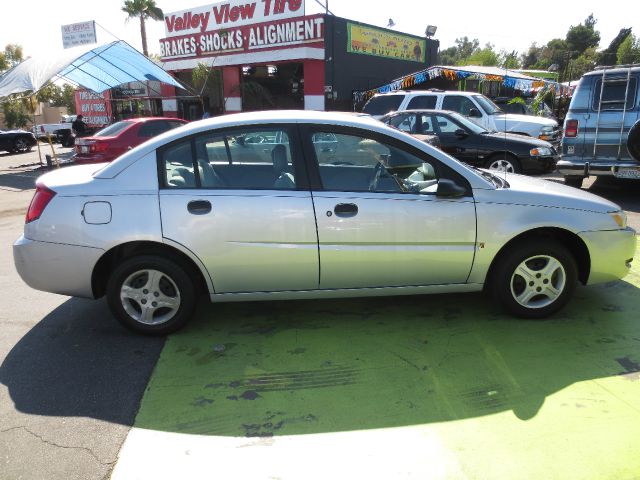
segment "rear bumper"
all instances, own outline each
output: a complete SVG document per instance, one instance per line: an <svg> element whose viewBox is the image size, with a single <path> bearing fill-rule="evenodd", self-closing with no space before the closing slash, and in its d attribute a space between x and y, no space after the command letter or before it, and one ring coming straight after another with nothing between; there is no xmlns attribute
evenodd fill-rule
<svg viewBox="0 0 640 480"><path fill-rule="evenodd" d="M640 170L640 165L636 162L606 162L600 161L576 163L565 160L561 160L557 162L557 168L560 173L565 176L577 176L586 177L591 175L596 176L614 176L618 168L630 168Z"/></svg>
<svg viewBox="0 0 640 480"><path fill-rule="evenodd" d="M593 284L617 280L622 278L628 274L631 267L631 261L635 255L637 239L635 230L631 228L627 228L623 230L583 232L579 234L580 238L584 241L589 251L591 263L590 273L587 284Z"/></svg>
<svg viewBox="0 0 640 480"><path fill-rule="evenodd" d="M92 273L95 265L104 252L100 249L70 245L35 241L21 236L13 245L14 262L17 271L25 283L35 289L65 295L90 298L94 298L92 287Z"/></svg>

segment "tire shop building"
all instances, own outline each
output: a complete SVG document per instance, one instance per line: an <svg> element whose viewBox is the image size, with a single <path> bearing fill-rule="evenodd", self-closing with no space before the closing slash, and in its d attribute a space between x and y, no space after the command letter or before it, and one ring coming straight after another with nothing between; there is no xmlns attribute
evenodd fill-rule
<svg viewBox="0 0 640 480"><path fill-rule="evenodd" d="M373 88L405 74L433 65L437 62L438 41L423 37L405 34L330 15L321 14L305 15L305 0L231 0L223 2L165 14L165 38L160 40L161 59L165 68L185 84L192 85L197 97L180 97L172 87L162 87L165 98L162 103L164 115L175 115L191 120L199 118L206 112L212 115L244 111L277 109L352 110L352 92Z"/></svg>

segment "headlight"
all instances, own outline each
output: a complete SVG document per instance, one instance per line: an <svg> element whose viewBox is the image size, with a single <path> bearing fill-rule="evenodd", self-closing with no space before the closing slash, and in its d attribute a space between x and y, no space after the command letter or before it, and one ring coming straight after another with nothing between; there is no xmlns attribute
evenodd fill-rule
<svg viewBox="0 0 640 480"><path fill-rule="evenodd" d="M554 127L552 126L545 126L541 128L540 134L545 135L552 134L554 131Z"/></svg>
<svg viewBox="0 0 640 480"><path fill-rule="evenodd" d="M608 213L618 226L618 227L622 229L626 228L627 224L627 216L625 212L621 210L617 211L609 212Z"/></svg>
<svg viewBox="0 0 640 480"><path fill-rule="evenodd" d="M533 156L551 156L552 152L550 148L546 147L538 147L530 150L530 155Z"/></svg>

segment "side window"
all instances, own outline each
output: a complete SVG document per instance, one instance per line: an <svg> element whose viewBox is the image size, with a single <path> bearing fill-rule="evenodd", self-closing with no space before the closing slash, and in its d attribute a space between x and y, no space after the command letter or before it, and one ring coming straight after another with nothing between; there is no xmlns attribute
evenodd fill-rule
<svg viewBox="0 0 640 480"><path fill-rule="evenodd" d="M410 133L415 133L415 122L416 120L415 115L408 115L398 115L394 117L389 121L389 125L390 125L402 131Z"/></svg>
<svg viewBox="0 0 640 480"><path fill-rule="evenodd" d="M193 157L191 147L191 142L187 140L172 144L162 152L161 157L165 172L165 185L169 188L194 188L197 186L193 163Z"/></svg>
<svg viewBox="0 0 640 480"><path fill-rule="evenodd" d="M463 115L468 116L472 108L476 108L473 102L466 97L458 95L448 95L444 97L442 109L445 110L449 110L457 112Z"/></svg>
<svg viewBox="0 0 640 480"><path fill-rule="evenodd" d="M313 144L318 163L321 181L324 189L329 190L362 192L399 193L435 193L438 181L434 165L406 151L371 138L356 135L334 134L336 139L336 150L330 154L322 151L318 144Z"/></svg>
<svg viewBox="0 0 640 480"><path fill-rule="evenodd" d="M143 124L140 128L138 132L138 136L145 138L150 138L158 135L170 129L169 125L164 120L160 121L148 121Z"/></svg>
<svg viewBox="0 0 640 480"><path fill-rule="evenodd" d="M162 151L160 158L165 171L165 187L171 188L242 189L267 189L292 190L296 188L295 175L287 131L283 129L258 130L238 130L223 133L207 132L171 145Z"/></svg>
<svg viewBox="0 0 640 480"><path fill-rule="evenodd" d="M627 96L626 109L631 109L634 105L634 101L636 94L636 79L632 77L630 80L627 94L627 77L619 79L606 81L602 97L601 110L623 110L624 102L626 92ZM600 100L602 84L602 80L598 80L595 84L592 106L593 110L597 111Z"/></svg>
<svg viewBox="0 0 640 480"><path fill-rule="evenodd" d="M433 118L431 115L423 114L420 116L421 124L421 133L424 134L432 134L430 135L436 134L436 130L434 126Z"/></svg>
<svg viewBox="0 0 640 480"><path fill-rule="evenodd" d="M434 115L432 118L436 121L437 125L436 127L440 133L449 134L455 133L459 129L462 127L450 119L442 115Z"/></svg>
<svg viewBox="0 0 640 480"><path fill-rule="evenodd" d="M435 109L436 105L436 101L437 97L433 95L423 95L417 96L412 98L408 104L407 108L408 110L417 109Z"/></svg>

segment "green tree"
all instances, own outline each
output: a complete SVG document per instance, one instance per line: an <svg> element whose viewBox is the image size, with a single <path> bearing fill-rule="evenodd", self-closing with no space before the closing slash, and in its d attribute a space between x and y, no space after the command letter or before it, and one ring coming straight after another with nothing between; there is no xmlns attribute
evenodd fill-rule
<svg viewBox="0 0 640 480"><path fill-rule="evenodd" d="M568 31L566 37L567 46L569 51L570 58L576 59L585 52L588 48L597 48L600 41L600 34L595 29L596 20L591 13L584 22L576 26L571 26Z"/></svg>
<svg viewBox="0 0 640 480"><path fill-rule="evenodd" d="M630 34L621 43L617 51L617 64L621 65L628 64L636 63L640 63L640 38L636 38L635 36Z"/></svg>
<svg viewBox="0 0 640 480"><path fill-rule="evenodd" d="M498 56L499 58L499 65L506 69L516 69L520 68L520 62L518 58L518 52L514 50L510 53L502 50Z"/></svg>
<svg viewBox="0 0 640 480"><path fill-rule="evenodd" d="M624 28L619 31L617 36L613 39L607 48L599 53L598 63L601 65L609 65L607 66L615 65L617 61L617 53L622 43L631 35L632 29L630 28Z"/></svg>
<svg viewBox="0 0 640 480"><path fill-rule="evenodd" d="M140 30L144 55L148 56L146 29L145 21L148 19L158 20L162 20L164 16L163 12L156 4L154 0L125 0L122 9L122 11L128 15L127 20L134 18L139 18L140 22Z"/></svg>
<svg viewBox="0 0 640 480"><path fill-rule="evenodd" d="M5 46L4 51L0 52L0 73L20 63L23 59L23 50L21 46L17 44L9 44Z"/></svg>
<svg viewBox="0 0 640 480"><path fill-rule="evenodd" d="M496 66L499 62L499 58L497 53L493 49L493 45L487 43L483 49L477 48L472 52L470 56L463 60L464 64L470 65L491 66Z"/></svg>

